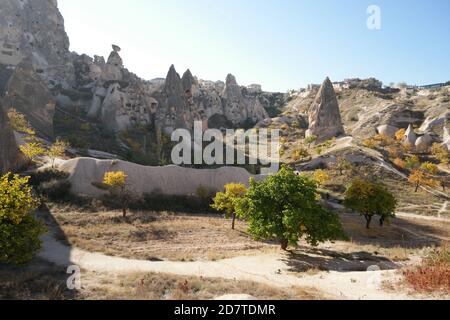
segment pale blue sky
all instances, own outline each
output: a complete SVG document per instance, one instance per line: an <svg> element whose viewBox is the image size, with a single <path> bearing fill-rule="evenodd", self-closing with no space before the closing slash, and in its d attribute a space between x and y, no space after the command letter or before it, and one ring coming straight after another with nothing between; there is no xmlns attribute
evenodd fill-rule
<svg viewBox="0 0 450 320"><path fill-rule="evenodd" d="M281 91L302 87L309 83L319 83L327 76L336 81L351 77L376 77L386 83L404 81L414 85L450 81L450 0L417 1L404 0L175 0L58 0L59 7L65 17L66 29L71 41L71 50L81 53L102 55L108 57L112 42L122 47L121 53L126 67L143 78L148 79L165 76L172 63L180 74L188 68L201 79L224 80L228 73L233 73L240 84L261 83L264 90ZM366 11L369 5L378 5L381 9L381 31L368 30L366 23L369 16Z"/></svg>

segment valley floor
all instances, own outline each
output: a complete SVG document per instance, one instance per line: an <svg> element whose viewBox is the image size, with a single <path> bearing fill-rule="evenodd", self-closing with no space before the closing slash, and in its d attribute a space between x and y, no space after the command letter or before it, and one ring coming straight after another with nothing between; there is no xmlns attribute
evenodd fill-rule
<svg viewBox="0 0 450 320"><path fill-rule="evenodd" d="M187 225L180 223L172 224L172 234L182 233L195 225L209 229L209 240L202 241L214 246L230 242L234 244L231 256L225 259L198 255L206 248L188 238L183 243L181 235L172 237L173 241L159 240L168 246L166 254L152 247L150 239L148 252L144 252L141 242L141 250L133 252L134 258L124 255L125 246L139 245L139 241L133 242L111 228L111 222L121 218L118 212L103 213L67 213L62 215L74 215L74 219L62 219L61 213L55 214L55 221L60 221L61 230L72 230L65 243L75 242L74 246L65 245L58 234L44 236L44 247L38 258L51 263L61 274L70 265L78 265L82 271L82 288L78 293L78 298L98 299L102 298L119 299L209 299L226 294L247 294L259 299L424 299L432 298L450 299L443 294L425 295L415 293L401 284L402 268L414 265L435 245L450 240L450 220L427 217L402 215L393 221L392 225L381 228L374 225L371 230L366 230L360 217L350 214L342 214L344 227L351 238L350 242L327 243L315 248L303 245L287 253L281 251L273 244L255 242L255 246L247 248L245 244L251 241L244 232L245 225L240 223L237 231L229 230L229 222L216 216L183 215ZM156 224L165 222L168 216L149 212L130 213L129 219L142 221L144 217ZM95 227L98 232L91 235L90 239L76 240L75 233L79 237L83 237L78 227ZM106 253L104 238L107 234L118 248ZM181 255L169 254L177 249ZM127 223L119 223L122 227ZM147 231L153 233L154 229Z"/></svg>

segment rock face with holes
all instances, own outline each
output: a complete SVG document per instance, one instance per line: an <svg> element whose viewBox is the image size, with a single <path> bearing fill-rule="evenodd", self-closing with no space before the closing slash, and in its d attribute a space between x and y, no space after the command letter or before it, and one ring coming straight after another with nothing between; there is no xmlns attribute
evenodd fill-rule
<svg viewBox="0 0 450 320"><path fill-rule="evenodd" d="M19 164L21 160L21 156L14 137L14 134L10 126L6 113L1 104L0 105L0 173L3 174L11 170L14 170Z"/></svg>
<svg viewBox="0 0 450 320"><path fill-rule="evenodd" d="M329 78L326 78L315 98L315 99L309 110L309 128L305 136L316 136L317 138L316 142L320 143L335 137L336 137L346 134L343 126L338 102L337 97L332 84Z"/></svg>

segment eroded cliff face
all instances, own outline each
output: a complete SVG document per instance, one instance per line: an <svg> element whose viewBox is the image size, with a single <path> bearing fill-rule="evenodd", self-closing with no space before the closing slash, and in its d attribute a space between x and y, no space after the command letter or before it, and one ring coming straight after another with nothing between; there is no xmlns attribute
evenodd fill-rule
<svg viewBox="0 0 450 320"><path fill-rule="evenodd" d="M73 66L69 49L69 40L64 30L64 21L57 7L56 1L44 0L2 0L0 10L0 82L4 97L5 108L15 108L24 114L36 130L38 135L51 139L53 135L53 115L55 106L53 96L50 91L55 88L69 87L73 80Z"/></svg>
<svg viewBox="0 0 450 320"><path fill-rule="evenodd" d="M107 60L98 56L90 57L69 51L69 40L64 28L64 20L57 7L57 0L3 0L0 13L0 86L5 92L5 104L7 108L16 108L26 116L39 135L49 139L53 138L53 116L56 108L60 108L67 112L81 107L90 121L97 122L108 132L116 133L133 128L159 129L168 134L178 128L192 129L195 121L202 121L205 128L235 127L245 125L254 124L268 117L265 108L270 108L272 100L269 93L251 92L238 85L234 76L228 75L226 82L199 81L188 69L181 78L172 65L166 78L147 81L141 79L126 69L120 54L121 48L115 44Z"/></svg>
<svg viewBox="0 0 450 320"><path fill-rule="evenodd" d="M4 174L15 169L19 166L21 160L21 156L14 137L14 134L10 126L6 113L1 104L0 105L0 173Z"/></svg>

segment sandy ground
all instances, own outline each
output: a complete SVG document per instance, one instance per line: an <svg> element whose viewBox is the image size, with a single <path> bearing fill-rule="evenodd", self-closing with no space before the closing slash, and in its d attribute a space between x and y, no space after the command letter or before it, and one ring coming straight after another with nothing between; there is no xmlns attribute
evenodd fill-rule
<svg viewBox="0 0 450 320"><path fill-rule="evenodd" d="M406 293L384 290L385 282L394 282L398 280L399 276L395 270L385 271L353 272L320 272L314 275L296 276L289 274L288 266L281 255L264 255L248 257L239 257L217 261L179 262L153 262L113 257L98 253L93 253L63 245L47 234L43 239L44 245L40 257L59 266L77 265L82 269L99 272L129 273L140 272L158 272L179 275L254 281L276 287L286 288L292 286L313 287L331 296L341 299L411 299Z"/></svg>

